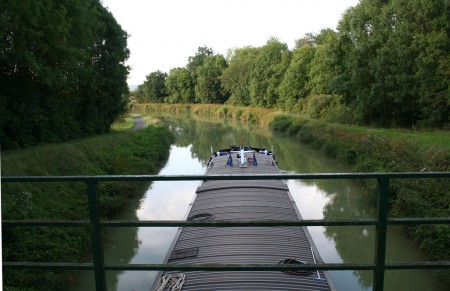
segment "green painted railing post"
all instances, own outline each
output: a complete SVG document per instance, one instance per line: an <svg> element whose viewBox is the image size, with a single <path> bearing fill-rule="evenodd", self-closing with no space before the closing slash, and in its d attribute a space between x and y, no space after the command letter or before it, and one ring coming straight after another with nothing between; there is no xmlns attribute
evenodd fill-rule
<svg viewBox="0 0 450 291"><path fill-rule="evenodd" d="M106 291L106 283L104 267L104 260L102 242L102 232L101 228L99 224L100 217L97 192L96 190L97 184L97 180L88 180L87 183L89 212L91 228L91 240L93 255L93 261L95 277L95 283L97 291Z"/></svg>
<svg viewBox="0 0 450 291"><path fill-rule="evenodd" d="M375 269L373 279L373 291L382 291L384 288L384 283L386 252L387 225L388 205L389 177L380 177L377 179L378 183L378 197L377 202L378 216L377 218L378 222L376 226L375 247L375 259L374 257Z"/></svg>

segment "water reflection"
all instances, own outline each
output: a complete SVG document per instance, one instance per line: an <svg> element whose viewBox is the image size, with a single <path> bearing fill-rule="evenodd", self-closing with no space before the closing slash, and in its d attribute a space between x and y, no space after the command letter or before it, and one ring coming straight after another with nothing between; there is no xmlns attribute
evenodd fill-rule
<svg viewBox="0 0 450 291"><path fill-rule="evenodd" d="M176 143L172 148L168 163L161 171L160 175L204 174L211 146L216 150L227 145L242 143L274 149L282 171L289 173L348 172L347 168L333 160L325 158L322 153L288 138L278 136L274 137L267 129L234 122L222 123L203 122L190 119L172 119L166 120L177 137ZM353 181L339 180L289 180L287 182L293 197L304 219L364 219L374 217L374 208L367 202L373 200L366 192ZM329 263L349 262L354 263L373 263L374 227L359 226L355 227L308 227L323 260ZM118 238L125 233L113 235L108 246L111 250L107 262L136 263L162 263L177 231L177 228L140 228L130 231L129 238ZM185 218L199 181L188 182L155 182L147 192L141 204L131 212L134 219L147 220L176 220ZM386 274L385 290L441 290L433 280L427 271L393 271ZM387 261L421 260L423 257L411 241L402 236L398 229L388 228ZM156 277L156 272L123 272L109 277L108 286L112 286L111 290L148 290ZM370 290L372 283L372 271L340 271L330 273L337 290ZM128 251L118 251L122 247Z"/></svg>
<svg viewBox="0 0 450 291"><path fill-rule="evenodd" d="M160 181L152 184L135 213L139 220L183 220L187 214L189 205L193 200L195 191L199 184L198 181L165 182ZM134 256L128 263L162 263L173 240L177 232L178 228L139 228L137 234L139 244L139 248ZM160 175L202 174L205 172L206 168L200 161L192 156L192 149L190 146L184 147L172 146L169 159L165 167L161 170ZM137 272L127 271L119 274L117 277L118 282L113 290L149 290L158 272Z"/></svg>
<svg viewBox="0 0 450 291"><path fill-rule="evenodd" d="M104 249L104 258L106 263L127 263L131 261L134 256L138 253L139 247L138 228L128 227L130 228L105 228L103 233L105 238ZM76 286L71 287L70 290L75 291L95 290L94 278L93 273L84 271L85 272L79 272ZM117 213L113 219L120 220L138 220L135 209L139 208L140 201L136 199L130 201L120 213ZM106 277L108 290L115 290L120 278L120 272L106 272Z"/></svg>

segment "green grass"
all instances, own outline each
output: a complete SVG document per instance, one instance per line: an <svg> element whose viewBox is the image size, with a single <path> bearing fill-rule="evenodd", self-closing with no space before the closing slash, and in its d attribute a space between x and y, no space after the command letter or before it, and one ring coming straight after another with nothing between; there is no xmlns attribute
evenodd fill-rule
<svg viewBox="0 0 450 291"><path fill-rule="evenodd" d="M403 137L422 146L428 146L432 145L445 147L450 149L450 132L446 131L418 131L406 129L398 129L376 128L366 127L353 125L337 124L332 124L340 129L345 130L349 132L359 133L374 132L383 136L387 138L398 138Z"/></svg>
<svg viewBox="0 0 450 291"><path fill-rule="evenodd" d="M131 117L127 117L113 124L111 128L113 132L118 132L125 131L129 130L133 128L135 124L135 122Z"/></svg>
<svg viewBox="0 0 450 291"><path fill-rule="evenodd" d="M160 125L154 125L132 133L126 127L122 130L106 135L76 140L68 143L43 145L16 151L3 152L1 156L1 176L23 176L100 175L141 174L155 174L166 161L173 138L168 129ZM86 187L83 183L2 183L2 219L11 220L33 219L54 220L73 220L88 219ZM66 229L47 227L38 228L2 228L3 261L59 262L84 262L89 246L89 231L83 228ZM32 272L17 270L3 270L4 289L31 290L38 285L41 290L59 290L70 278L70 272ZM148 184L140 183L105 183L99 183L98 191L100 202L100 212L102 217L108 217L128 204L129 198L141 196Z"/></svg>

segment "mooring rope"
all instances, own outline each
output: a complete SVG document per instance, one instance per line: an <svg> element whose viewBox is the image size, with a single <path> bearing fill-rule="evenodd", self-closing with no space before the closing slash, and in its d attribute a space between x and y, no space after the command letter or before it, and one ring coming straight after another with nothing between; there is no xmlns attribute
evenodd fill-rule
<svg viewBox="0 0 450 291"><path fill-rule="evenodd" d="M158 282L154 291L163 291L167 285L169 291L181 291L183 286L185 282L185 274L181 273L174 273L172 274L166 274L162 276Z"/></svg>
<svg viewBox="0 0 450 291"><path fill-rule="evenodd" d="M203 213L201 213L190 216L187 220L190 221L207 221L214 220L215 216L214 214L207 212Z"/></svg>
<svg viewBox="0 0 450 291"><path fill-rule="evenodd" d="M312 273L314 271L310 270L283 270L283 272L289 275L304 276L306 276ZM298 260L295 258L288 258L279 262L279 264L285 265L288 264L306 264L306 262Z"/></svg>

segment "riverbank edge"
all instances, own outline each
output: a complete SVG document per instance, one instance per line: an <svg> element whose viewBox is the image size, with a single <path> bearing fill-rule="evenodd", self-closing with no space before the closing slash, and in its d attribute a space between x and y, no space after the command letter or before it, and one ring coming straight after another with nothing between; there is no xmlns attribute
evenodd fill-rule
<svg viewBox="0 0 450 291"><path fill-rule="evenodd" d="M429 171L446 172L450 171L450 148L441 144L449 144L446 139L435 144L428 139L411 139L409 135L394 131L379 130L368 128L359 127L355 131L355 127L328 123L324 121L300 117L280 111L262 108L244 107L216 104L139 104L134 107L135 112L148 115L159 114L201 116L214 117L219 119L234 119L270 127L275 133L290 136L321 150L328 156L350 166L352 172L408 172ZM389 211L390 217L450 217L450 192L450 181L442 179L418 179L413 181L399 180L392 180L389 189ZM422 225L405 227L405 231L417 244L430 260L450 260L450 225ZM435 272L439 280L445 284L450 284L450 271L439 270ZM360 181L371 193L375 193L377 185L375 181ZM375 198L371 201L375 205Z"/></svg>
<svg viewBox="0 0 450 291"><path fill-rule="evenodd" d="M270 125L272 130L296 138L302 142L310 144L314 147L321 150L328 156L336 159L350 166L353 172L414 172L423 171L446 172L450 171L450 152L447 148L430 145L426 147L401 136L394 138L388 138L374 131L361 132L357 133L347 131L336 125L316 120L305 119L283 115L278 115ZM403 180L391 180L389 190L389 218L410 217L450 217L450 192L450 181L446 179L425 179ZM450 260L450 225L414 225L403 228L406 232L426 255L428 259L439 261ZM448 285L450 282L448 269L435 271L438 280ZM364 180L363 185L372 193L376 193L376 182Z"/></svg>
<svg viewBox="0 0 450 291"><path fill-rule="evenodd" d="M18 151L3 152L1 158L2 176L42 176L156 174L167 161L170 147L175 138L163 124L156 124L135 132L121 131L102 136L74 141L69 143L45 145ZM88 219L86 187L83 183L2 183L2 219L69 220L81 220ZM90 233L88 229L80 228L65 228L40 227L36 228L2 228L3 261L54 262L84 262L86 258L86 251L90 249ZM7 290L62 290L73 278L73 273L66 271L41 271L3 270L3 287ZM107 218L124 207L130 198L139 199L148 187L149 183L110 183L100 183L98 189L101 218Z"/></svg>
<svg viewBox="0 0 450 291"><path fill-rule="evenodd" d="M134 103L131 109L132 113L143 116L155 115L167 115L165 116L175 115L179 116L186 115L194 117L204 117L217 119L217 121L222 121L226 119L236 120L262 126L268 126L278 115L284 115L305 120L313 120L327 124L332 125L336 128L351 133L357 134L362 133L364 134L369 131L378 133L380 135L387 138L395 138L402 137L422 147L442 147L450 150L450 136L449 131L439 130L421 130L394 128L380 128L327 122L320 119L312 119L302 115L290 113L277 109L272 109L257 107L238 106L222 104L176 104L154 103L146 103L140 104Z"/></svg>

